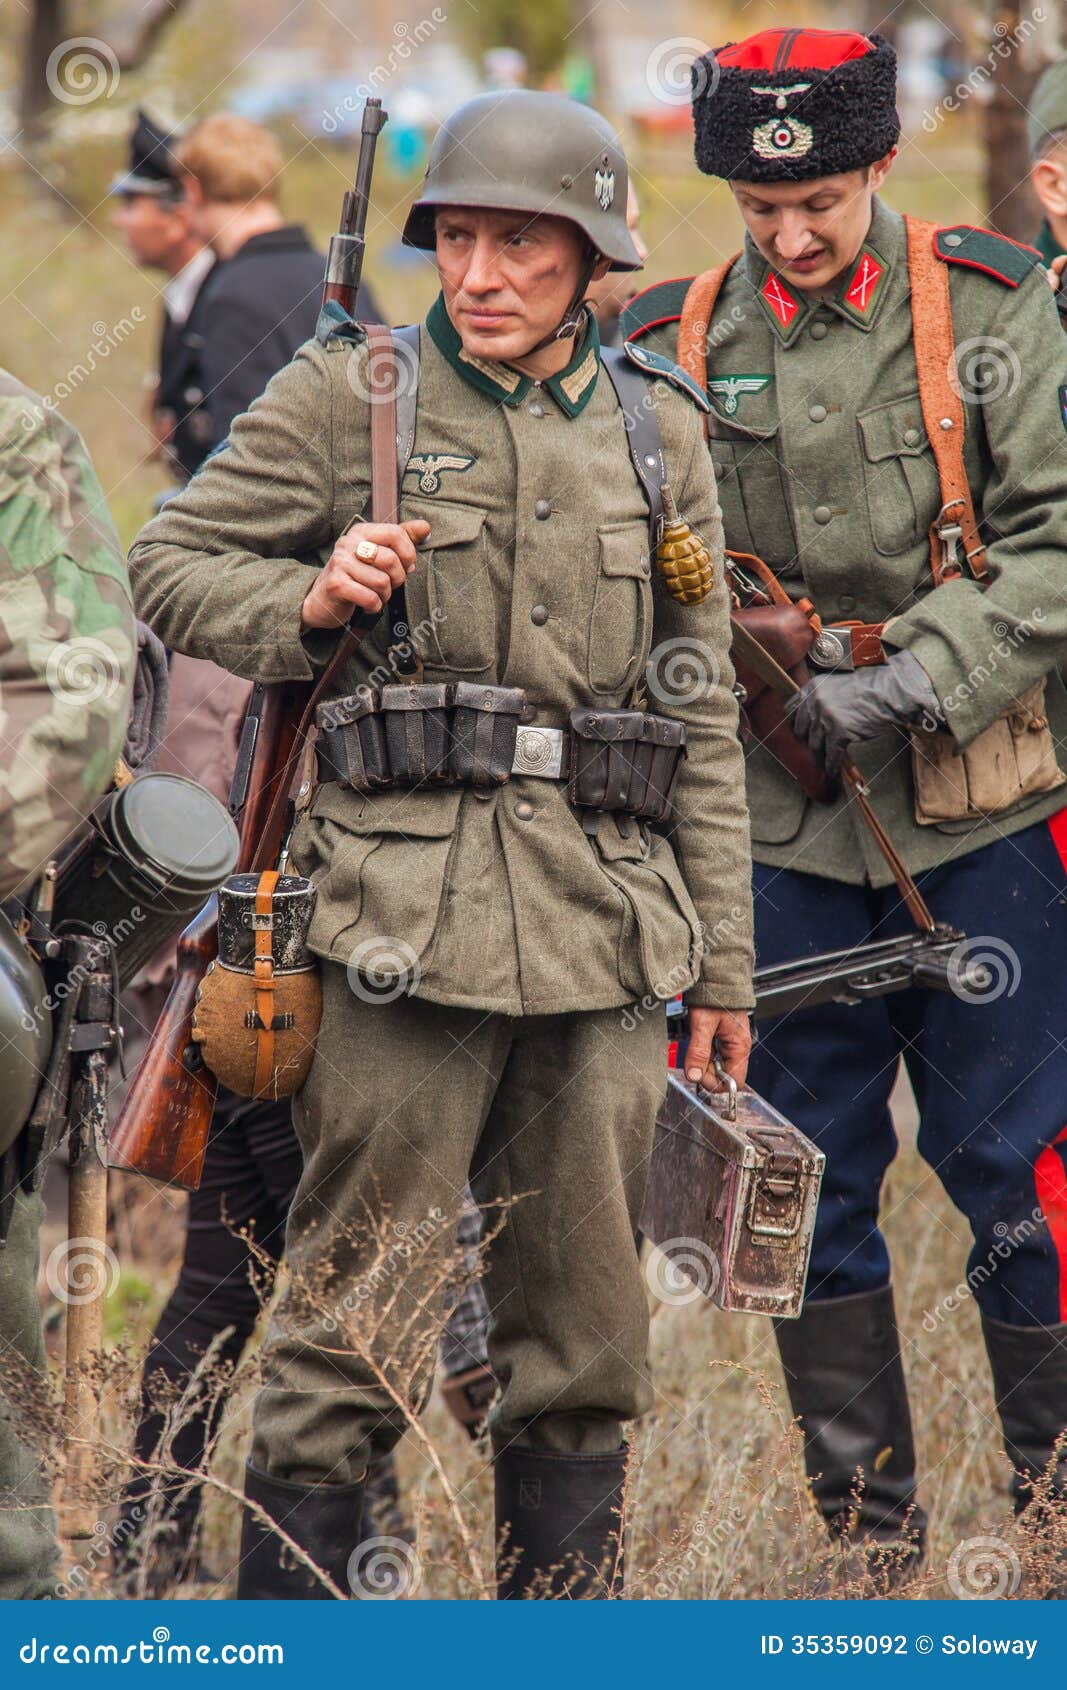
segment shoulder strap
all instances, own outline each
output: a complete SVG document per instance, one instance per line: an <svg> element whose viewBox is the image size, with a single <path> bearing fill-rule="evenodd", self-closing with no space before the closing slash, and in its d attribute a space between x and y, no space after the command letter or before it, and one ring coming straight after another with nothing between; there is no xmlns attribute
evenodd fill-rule
<svg viewBox="0 0 1067 1690"><path fill-rule="evenodd" d="M713 311L728 273L741 254L737 252L725 261L697 276L689 288L681 313L677 351L677 363L703 390L707 390L707 344ZM706 416L704 422L705 436L708 428Z"/></svg>
<svg viewBox="0 0 1067 1690"><path fill-rule="evenodd" d="M401 326L392 331L395 353L397 491L397 521L405 471L414 446L416 428L421 349L421 329L419 324ZM407 680L418 680L422 672L411 641L404 586L394 590L388 602L390 633L390 648L398 677Z"/></svg>
<svg viewBox="0 0 1067 1690"><path fill-rule="evenodd" d="M652 548L659 540L658 526L663 513L662 485L668 480L661 433L654 405L650 402L648 378L630 363L622 349L604 347L601 353L602 362L615 389L625 419L628 444L634 469L648 505Z"/></svg>
<svg viewBox="0 0 1067 1690"><path fill-rule="evenodd" d="M369 383L376 397L370 407L371 459L371 519L377 522L395 522L399 513L399 486L396 451L397 429L397 362L391 331L382 325L364 325L370 358ZM289 755L273 779L274 795L251 867L252 873L274 868L273 861L264 860L288 799L292 778L307 747L314 720L314 711L332 681L377 622L382 612L356 611L340 634L334 653L312 687L300 717Z"/></svg>
<svg viewBox="0 0 1067 1690"><path fill-rule="evenodd" d="M939 225L906 216L913 340L923 420L940 478L941 510L930 528L931 568L935 586L962 573L956 556L959 541L971 576L980 581L986 580L985 549L979 531L964 464L965 417L961 394L949 374L956 369L948 267L937 255L934 244Z"/></svg>

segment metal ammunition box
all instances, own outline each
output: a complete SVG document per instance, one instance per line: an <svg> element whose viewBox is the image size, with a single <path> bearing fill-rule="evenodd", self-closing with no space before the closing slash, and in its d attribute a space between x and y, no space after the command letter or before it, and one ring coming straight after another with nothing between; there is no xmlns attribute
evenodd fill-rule
<svg viewBox="0 0 1067 1690"><path fill-rule="evenodd" d="M825 1156L815 1145L760 1097L746 1087L715 1095L687 1081L681 1069L669 1069L667 1094L658 1116L641 1226L647 1238L682 1265L695 1260L707 1265L700 1275L701 1289L721 1308L795 1319L801 1311Z"/></svg>

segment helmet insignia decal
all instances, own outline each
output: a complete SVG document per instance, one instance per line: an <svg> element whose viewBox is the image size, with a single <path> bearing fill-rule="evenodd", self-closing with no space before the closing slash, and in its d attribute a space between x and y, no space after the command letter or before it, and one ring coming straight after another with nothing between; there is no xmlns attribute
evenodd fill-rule
<svg viewBox="0 0 1067 1690"><path fill-rule="evenodd" d="M602 163L596 170L594 181L594 195L603 210L608 210L613 202L615 190L615 173L610 167L606 154Z"/></svg>
<svg viewBox="0 0 1067 1690"><path fill-rule="evenodd" d="M811 151L814 143L814 132L810 126L788 115L788 96L807 92L811 83L803 83L784 88L752 88L753 95L774 97L776 110L780 115L757 126L753 132L753 149L760 158L802 158Z"/></svg>

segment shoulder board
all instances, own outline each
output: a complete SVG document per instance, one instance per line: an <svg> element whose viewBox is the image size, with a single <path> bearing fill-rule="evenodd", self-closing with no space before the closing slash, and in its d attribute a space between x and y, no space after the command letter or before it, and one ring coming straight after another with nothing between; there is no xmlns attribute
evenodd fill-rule
<svg viewBox="0 0 1067 1690"><path fill-rule="evenodd" d="M361 342L365 337L363 327L349 315L338 302L331 300L321 308L316 324L315 337L323 345L328 345L332 340L351 344Z"/></svg>
<svg viewBox="0 0 1067 1690"><path fill-rule="evenodd" d="M665 357L645 347L626 341L622 349L628 361L646 375L665 380L682 392L703 412L711 412L711 406L704 389L678 366Z"/></svg>
<svg viewBox="0 0 1067 1690"><path fill-rule="evenodd" d="M934 236L934 249L937 256L945 262L980 270L1012 288L1019 287L1031 270L1043 262L1041 254L1034 248L1016 242L988 230L965 225L940 228Z"/></svg>
<svg viewBox="0 0 1067 1690"><path fill-rule="evenodd" d="M689 288L695 278L690 276L655 284L641 291L626 306L620 318L620 329L623 341L636 338L656 327L679 320Z"/></svg>

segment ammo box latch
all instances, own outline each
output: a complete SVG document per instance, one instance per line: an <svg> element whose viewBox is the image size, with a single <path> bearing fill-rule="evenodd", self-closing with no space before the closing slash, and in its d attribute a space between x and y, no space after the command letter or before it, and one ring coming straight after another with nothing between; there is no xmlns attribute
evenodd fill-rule
<svg viewBox="0 0 1067 1690"><path fill-rule="evenodd" d="M762 1243L795 1236L801 1225L803 1209L802 1199L804 1164L797 1156L791 1135L771 1125L750 1129L750 1138L766 1155L752 1182L748 1206L748 1225L754 1241Z"/></svg>

